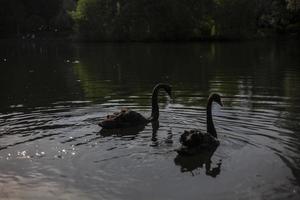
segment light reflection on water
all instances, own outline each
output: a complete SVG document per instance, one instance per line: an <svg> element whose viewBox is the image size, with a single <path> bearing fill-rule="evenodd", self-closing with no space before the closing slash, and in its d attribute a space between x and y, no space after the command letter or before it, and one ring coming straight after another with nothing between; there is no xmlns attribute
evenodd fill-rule
<svg viewBox="0 0 300 200"><path fill-rule="evenodd" d="M209 199L298 199L300 191L300 159L299 155L300 108L298 104L300 97L299 50L296 44L288 42L274 43L269 42L182 44L87 44L37 43L33 46L29 43L2 42L3 47L0 51L0 58L5 57L8 61L0 63L3 72L0 76L1 99L0 114L0 199L30 199L42 197L48 199L195 199L202 197ZM108 114L125 107L139 111L148 117L150 113L150 99L152 87L156 82L167 82L172 83L175 99L171 100L162 95L160 105L161 111L159 124L149 124L145 127L127 130L125 135L117 131L109 132L102 131L97 125L98 121ZM179 158L174 150L179 146L179 136L185 130L196 128L205 130L206 104L207 95L212 92L221 93L224 103L224 107L213 106L214 119L221 144L215 151L189 158Z"/></svg>

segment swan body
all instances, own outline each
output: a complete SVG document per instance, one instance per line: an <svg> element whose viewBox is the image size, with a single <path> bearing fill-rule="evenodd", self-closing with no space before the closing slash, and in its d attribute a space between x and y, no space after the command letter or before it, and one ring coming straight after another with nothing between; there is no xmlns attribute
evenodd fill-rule
<svg viewBox="0 0 300 200"><path fill-rule="evenodd" d="M193 155L203 151L212 150L216 148L220 144L219 140L208 133L204 133L199 130L195 129L188 131L186 131L182 134L180 138L180 143L183 145L179 148L175 150L181 155Z"/></svg>
<svg viewBox="0 0 300 200"><path fill-rule="evenodd" d="M217 138L217 134L213 123L211 110L212 106L212 102L215 102L222 106L223 106L220 95L216 94L211 94L208 100L207 109L207 132L202 132L199 130L195 129L187 131L184 131L180 138L180 143L183 145L178 149L175 150L181 155L192 155L202 151L205 150L215 149L220 143L218 139Z"/></svg>
<svg viewBox="0 0 300 200"><path fill-rule="evenodd" d="M99 123L99 126L106 128L123 128L140 125L145 124L147 124L151 120L146 118L139 113L128 109L123 109L119 112L114 113L111 115L107 115L106 119L105 119Z"/></svg>
<svg viewBox="0 0 300 200"><path fill-rule="evenodd" d="M119 112L114 113L111 115L109 115L103 120L98 124L103 128L110 129L123 128L127 128L136 126L141 125L145 125L150 122L155 121L157 121L159 117L159 111L158 102L157 97L158 99L158 93L160 89L164 89L170 97L171 95L171 86L167 84L164 84L160 83L155 86L152 93L152 111L151 116L147 118L135 111L133 111L129 109L123 109Z"/></svg>

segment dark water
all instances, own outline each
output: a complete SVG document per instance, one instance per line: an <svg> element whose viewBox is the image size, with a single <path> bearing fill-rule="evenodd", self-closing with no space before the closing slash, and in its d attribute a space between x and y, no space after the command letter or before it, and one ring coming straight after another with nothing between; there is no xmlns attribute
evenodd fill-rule
<svg viewBox="0 0 300 200"><path fill-rule="evenodd" d="M157 44L73 44L61 42L20 42L2 41L0 51L0 180L0 199L179 199L299 199L300 195L300 82L300 51L298 42L271 42L265 41L237 43ZM150 98L153 85L159 82L167 82L172 83L175 99L171 100L161 92L159 128L150 124L137 130L128 130L123 136L117 131L112 133L102 132L96 123L108 114L125 107L129 107L146 115L150 114ZM213 92L218 92L223 96L224 107L214 106L213 111L215 124L221 143L214 153L200 155L186 158L178 157L174 149L179 146L179 136L185 130L196 128L205 130L206 104L207 96Z"/></svg>

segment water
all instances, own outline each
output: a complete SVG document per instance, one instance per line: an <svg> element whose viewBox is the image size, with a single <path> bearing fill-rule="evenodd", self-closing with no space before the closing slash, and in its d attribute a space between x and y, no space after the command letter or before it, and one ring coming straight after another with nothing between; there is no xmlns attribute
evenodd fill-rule
<svg viewBox="0 0 300 200"><path fill-rule="evenodd" d="M0 89L0 199L185 199L300 199L300 107L298 103L300 99L300 70L299 43L286 41L278 42L265 41L236 43L126 44L79 44L54 41L26 42L2 41L0 52ZM110 132L100 131L97 122L106 115L127 106L146 115L150 114L150 99L152 87L159 82L167 82L172 84L175 98L171 100L161 93L160 98L160 113L159 128L155 123L122 134L118 131ZM178 147L180 134L185 130L196 128L205 130L206 104L207 96L213 92L221 93L224 107L213 106L214 121L221 143L215 152L191 157L178 157L174 149Z"/></svg>

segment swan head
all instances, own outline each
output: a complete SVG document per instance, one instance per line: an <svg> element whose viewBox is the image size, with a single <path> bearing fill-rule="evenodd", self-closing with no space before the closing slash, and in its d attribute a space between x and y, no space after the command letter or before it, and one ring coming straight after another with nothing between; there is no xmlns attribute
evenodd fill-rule
<svg viewBox="0 0 300 200"><path fill-rule="evenodd" d="M221 100L221 96L218 94L214 93L210 95L209 99L212 101L213 101L217 103L221 106L223 106L223 104Z"/></svg>
<svg viewBox="0 0 300 200"><path fill-rule="evenodd" d="M172 98L172 89L171 85L163 83L158 83L154 88L153 92L156 91L156 92L161 88L163 88L167 93L170 98Z"/></svg>

